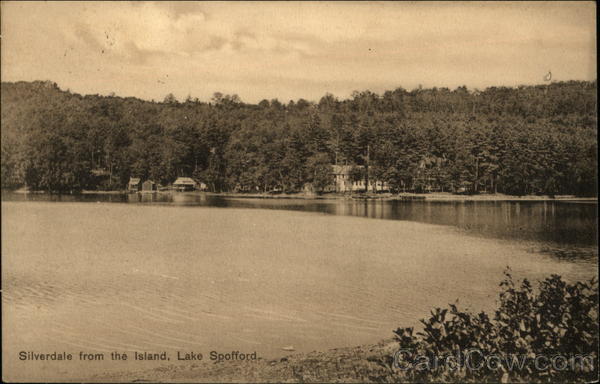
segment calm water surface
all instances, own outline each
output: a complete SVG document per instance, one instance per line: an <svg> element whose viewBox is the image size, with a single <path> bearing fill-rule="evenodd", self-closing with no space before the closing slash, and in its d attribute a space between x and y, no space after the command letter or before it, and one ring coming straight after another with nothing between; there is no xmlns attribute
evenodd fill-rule
<svg viewBox="0 0 600 384"><path fill-rule="evenodd" d="M196 207L245 208L271 209L299 211L390 220L402 220L449 226L470 235L483 236L516 241L528 242L534 251L547 253L561 259L595 262L598 254L597 249L598 228L597 223L598 202L584 201L525 201L521 202L509 201L394 201L374 200L296 199L229 198L207 194L181 193L125 194L116 195L106 194L71 195L19 194L3 192L2 201L100 202Z"/></svg>
<svg viewBox="0 0 600 384"><path fill-rule="evenodd" d="M460 305L476 310L492 310L504 268L509 264L516 276L537 279L556 272L571 280L595 277L597 262L597 203L544 202L425 202L325 200L278 200L225 198L199 194L97 195L76 196L2 194L3 369L13 378L78 379L109 370L137 369L149 366L141 362L49 363L23 363L17 359L17 351L51 352L64 350L76 354L81 351L105 353L143 351L168 353L174 361L177 351L222 352L237 350L272 357L288 353L283 348L304 352L369 343L390 337L397 326L413 326L433 308L458 300Z"/></svg>

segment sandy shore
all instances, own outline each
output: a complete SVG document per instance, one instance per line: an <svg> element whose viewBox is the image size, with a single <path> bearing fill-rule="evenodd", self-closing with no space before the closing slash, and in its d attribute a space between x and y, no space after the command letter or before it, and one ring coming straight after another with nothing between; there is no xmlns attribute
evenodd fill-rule
<svg viewBox="0 0 600 384"><path fill-rule="evenodd" d="M277 359L260 359L248 362L233 361L219 362L205 361L182 365L172 365L148 370L127 372L120 372L96 375L89 380L95 382L272 382L379 382L392 379L391 372L384 362L390 362L399 345L392 338L375 344L346 348L333 349L329 351L287 355Z"/></svg>

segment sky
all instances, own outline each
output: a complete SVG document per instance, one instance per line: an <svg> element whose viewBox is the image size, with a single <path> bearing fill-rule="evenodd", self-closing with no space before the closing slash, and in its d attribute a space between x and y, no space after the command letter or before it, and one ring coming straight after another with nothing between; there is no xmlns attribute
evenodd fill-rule
<svg viewBox="0 0 600 384"><path fill-rule="evenodd" d="M22 2L1 2L1 81L51 80L64 89L83 94L110 94L160 100L171 92L181 101L189 95L207 102L215 92L239 95L245 103L276 98L283 102L300 98L317 101L328 91L341 99L350 97L354 90L378 92L399 88L467 86L482 89L489 86L512 86L543 83L544 76L551 70L554 80L596 80L596 26L594 2L245 2Z"/></svg>

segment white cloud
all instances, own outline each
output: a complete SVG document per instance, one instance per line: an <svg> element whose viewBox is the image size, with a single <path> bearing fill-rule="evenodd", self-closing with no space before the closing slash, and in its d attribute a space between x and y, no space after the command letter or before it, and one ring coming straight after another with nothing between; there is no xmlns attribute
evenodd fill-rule
<svg viewBox="0 0 600 384"><path fill-rule="evenodd" d="M170 91L183 98L189 93L207 100L216 89L237 94L250 101L275 97L285 99L302 97L315 99L328 90L345 97L354 89L382 89L400 86L411 88L420 83L431 86L455 86L461 84L477 87L534 83L550 68L562 79L595 79L596 65L594 3L387 3L337 2L308 3L134 2L44 2L22 3L2 3L3 13L2 75L4 80L52 79L61 85L83 93L109 92L158 99Z"/></svg>

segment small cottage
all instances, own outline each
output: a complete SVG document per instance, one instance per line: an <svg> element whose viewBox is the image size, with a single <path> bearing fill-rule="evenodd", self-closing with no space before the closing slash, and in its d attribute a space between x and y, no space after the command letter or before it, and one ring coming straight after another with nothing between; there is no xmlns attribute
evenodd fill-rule
<svg viewBox="0 0 600 384"><path fill-rule="evenodd" d="M128 191L131 192L137 192L141 190L142 188L141 178L132 178L134 177L130 178L128 185Z"/></svg>
<svg viewBox="0 0 600 384"><path fill-rule="evenodd" d="M150 180L147 180L142 183L142 191L145 192L152 192L157 190L157 184Z"/></svg>
<svg viewBox="0 0 600 384"><path fill-rule="evenodd" d="M196 187L196 182L192 179L188 177L178 177L173 184L173 188L176 190L181 191L192 191L197 188Z"/></svg>

